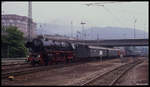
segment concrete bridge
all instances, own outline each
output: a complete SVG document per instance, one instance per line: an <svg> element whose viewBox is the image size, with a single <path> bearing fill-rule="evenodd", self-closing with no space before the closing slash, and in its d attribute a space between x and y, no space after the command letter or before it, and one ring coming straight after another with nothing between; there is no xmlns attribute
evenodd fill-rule
<svg viewBox="0 0 150 87"><path fill-rule="evenodd" d="M112 47L115 46L148 46L149 43L147 42L150 40L146 39L120 39L106 40L73 40L61 39L61 41L68 41L74 43L84 44L98 46Z"/></svg>
<svg viewBox="0 0 150 87"><path fill-rule="evenodd" d="M117 46L148 46L149 43L147 42L150 40L146 39L115 39L113 40L80 40L70 41L73 42L84 43L85 44L99 46L104 46L108 47Z"/></svg>

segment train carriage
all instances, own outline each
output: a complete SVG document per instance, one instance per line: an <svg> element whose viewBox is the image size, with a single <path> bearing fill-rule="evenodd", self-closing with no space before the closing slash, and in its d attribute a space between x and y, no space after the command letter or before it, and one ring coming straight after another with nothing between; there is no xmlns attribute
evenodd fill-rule
<svg viewBox="0 0 150 87"><path fill-rule="evenodd" d="M120 53L120 49L112 48L107 48L109 49L108 52L108 57L119 57L120 56L119 51Z"/></svg>
<svg viewBox="0 0 150 87"><path fill-rule="evenodd" d="M90 57L106 57L107 55L107 53L108 49L103 47L91 46L89 46L90 52Z"/></svg>

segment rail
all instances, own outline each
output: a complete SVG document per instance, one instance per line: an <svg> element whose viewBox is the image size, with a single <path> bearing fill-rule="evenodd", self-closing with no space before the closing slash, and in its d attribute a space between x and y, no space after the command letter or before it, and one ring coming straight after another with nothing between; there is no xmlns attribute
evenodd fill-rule
<svg viewBox="0 0 150 87"><path fill-rule="evenodd" d="M138 60L134 61L134 62L123 65L114 69L99 76L96 76L96 77L89 80L79 85L85 86L83 85L110 85L110 86L115 84L118 80L120 77L121 79L121 75L122 76L130 69L136 65L141 63L144 61L140 60Z"/></svg>

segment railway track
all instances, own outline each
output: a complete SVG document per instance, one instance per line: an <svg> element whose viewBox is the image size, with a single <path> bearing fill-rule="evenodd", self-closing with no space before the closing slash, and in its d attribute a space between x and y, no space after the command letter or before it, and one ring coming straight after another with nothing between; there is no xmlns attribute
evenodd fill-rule
<svg viewBox="0 0 150 87"><path fill-rule="evenodd" d="M81 86L96 85L110 85L110 86L115 84L121 77L122 76L130 69L138 64L142 63L144 61L137 59L133 62L129 63L128 63L119 67L116 68L112 70L101 75L97 75L97 76L84 82L85 83L81 82L80 84Z"/></svg>
<svg viewBox="0 0 150 87"><path fill-rule="evenodd" d="M2 64L0 65L5 66L12 66L20 64L21 65L22 63L22 65L27 63L26 60L26 58L6 58L4 59L3 57L1 62Z"/></svg>
<svg viewBox="0 0 150 87"><path fill-rule="evenodd" d="M32 67L30 64L26 63L24 64L18 64L6 66L2 66L2 72L5 72L18 70L24 68L28 68Z"/></svg>
<svg viewBox="0 0 150 87"><path fill-rule="evenodd" d="M47 70L59 68L63 67L67 67L80 64L88 63L88 61L82 62L84 61L80 62L75 62L67 64L62 64L47 66L40 66L36 67L24 66L24 65L21 67L17 67L13 69L11 69L11 67L7 69L1 71L3 72L1 74L3 79L9 78L7 77L10 76L17 76L21 75L28 74L41 71L46 71Z"/></svg>
<svg viewBox="0 0 150 87"><path fill-rule="evenodd" d="M1 74L3 79L9 78L7 77L10 76L16 76L32 73L42 71L44 71L57 68L66 67L73 66L74 65L87 63L89 61L82 61L80 62L75 62L67 64L61 63L63 64L57 64L59 65L56 64L48 66L35 66L37 67L29 66L25 66L14 68L11 69L11 67L8 69L3 69Z"/></svg>
<svg viewBox="0 0 150 87"><path fill-rule="evenodd" d="M2 66L10 66L19 65L17 64L21 65L28 64L26 62L24 63L16 63L6 64L2 64Z"/></svg>

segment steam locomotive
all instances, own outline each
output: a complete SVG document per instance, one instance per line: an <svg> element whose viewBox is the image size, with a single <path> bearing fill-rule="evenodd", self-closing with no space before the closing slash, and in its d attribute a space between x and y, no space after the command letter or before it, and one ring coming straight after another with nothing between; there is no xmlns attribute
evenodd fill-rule
<svg viewBox="0 0 150 87"><path fill-rule="evenodd" d="M44 39L36 38L37 39L33 39L32 42L28 42L26 43L26 47L30 49L31 54L29 56L27 61L31 63L33 65L37 64L42 65L47 65L60 62L66 62L66 63L77 60L82 60L98 58L104 58L119 57L122 53L120 49L112 48L99 47L95 46L91 46L80 44L76 44L65 41L60 41Z"/></svg>

